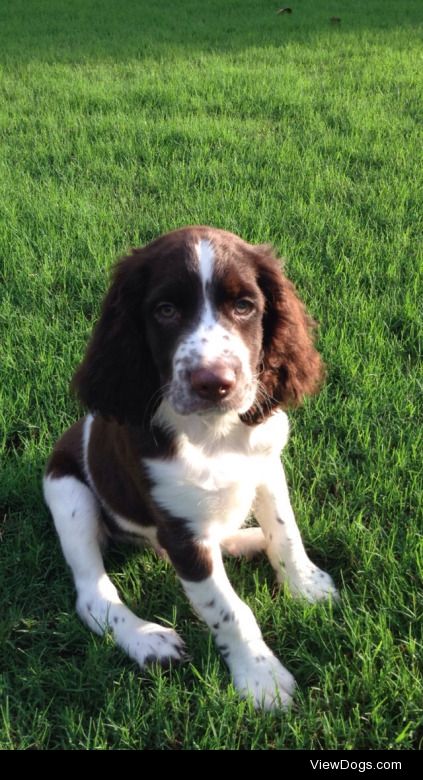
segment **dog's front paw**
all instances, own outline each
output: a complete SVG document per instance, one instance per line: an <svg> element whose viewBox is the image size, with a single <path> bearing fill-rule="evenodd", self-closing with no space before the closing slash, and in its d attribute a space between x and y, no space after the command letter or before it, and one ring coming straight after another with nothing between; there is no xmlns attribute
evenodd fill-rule
<svg viewBox="0 0 423 780"><path fill-rule="evenodd" d="M311 602L327 599L330 597L335 600L339 599L339 594L330 575L317 567L311 561L307 561L306 563L298 567L293 571L286 571L284 580L288 585L291 592L294 597L304 598Z"/></svg>
<svg viewBox="0 0 423 780"><path fill-rule="evenodd" d="M142 667L156 662L165 668L173 662L180 662L186 659L185 645L177 633L173 630L154 623L146 623L141 620L139 625L128 627L127 633L121 631L118 642L128 655Z"/></svg>
<svg viewBox="0 0 423 780"><path fill-rule="evenodd" d="M292 675L279 661L262 640L253 644L249 643L246 653L242 652L236 662L231 665L232 676L235 687L242 698L252 697L255 708L261 708L266 710L285 709L290 706L296 685L295 681Z"/></svg>
<svg viewBox="0 0 423 780"><path fill-rule="evenodd" d="M77 602L77 611L82 620L94 631L99 634L103 634L107 630L111 630L117 645L142 667L154 662L167 666L172 662L184 661L186 656L184 643L175 631L155 623L142 620L135 615L119 601L115 588L107 593L112 600L107 600L100 592L83 592L79 594Z"/></svg>

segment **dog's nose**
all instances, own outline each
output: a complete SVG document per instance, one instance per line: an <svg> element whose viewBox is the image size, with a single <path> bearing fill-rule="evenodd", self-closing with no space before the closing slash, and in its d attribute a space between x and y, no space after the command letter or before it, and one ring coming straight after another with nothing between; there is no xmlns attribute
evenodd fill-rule
<svg viewBox="0 0 423 780"><path fill-rule="evenodd" d="M220 401L227 397L236 384L236 377L235 373L231 368L221 365L214 365L206 368L199 368L191 373L191 386L195 393L203 399L215 402Z"/></svg>

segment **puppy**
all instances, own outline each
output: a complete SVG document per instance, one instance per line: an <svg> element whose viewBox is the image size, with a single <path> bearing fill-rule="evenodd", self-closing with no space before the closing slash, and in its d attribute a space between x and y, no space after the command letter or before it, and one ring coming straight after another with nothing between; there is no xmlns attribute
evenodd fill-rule
<svg viewBox="0 0 423 780"><path fill-rule="evenodd" d="M222 550L237 555L265 551L280 583L287 582L292 594L313 601L337 595L331 578L308 559L292 510L280 454L288 438L288 420L282 408L299 404L305 395L316 392L322 380L322 362L313 345L313 323L269 247L250 245L231 233L203 226L183 228L162 236L118 263L84 359L72 383L88 413L65 433L56 445L45 471L44 491L77 592L77 613L90 629L101 635L108 628L121 648L142 667L154 661L164 664L184 658L184 645L176 631L138 618L126 607L105 571L100 544L108 535L148 543L170 560L195 611L209 627L241 697L251 696L256 707L272 709L289 705L295 687L294 679L267 646L251 609L237 596L228 579L222 560ZM241 528L252 512L260 526Z"/></svg>

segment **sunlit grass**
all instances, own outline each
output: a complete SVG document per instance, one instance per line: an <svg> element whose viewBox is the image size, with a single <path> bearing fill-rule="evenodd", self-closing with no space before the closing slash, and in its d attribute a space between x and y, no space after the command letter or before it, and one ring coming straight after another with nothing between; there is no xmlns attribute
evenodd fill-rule
<svg viewBox="0 0 423 780"><path fill-rule="evenodd" d="M421 579L422 575L421 492L421 199L421 6L418 2L297 0L291 15L276 16L277 4L250 0L208 3L174 1L9 1L0 10L0 436L1 456L0 509L2 604L0 627L0 747L9 748L411 748L421 721ZM250 241L272 242L287 259L287 270L320 325L320 348L328 367L328 381L321 395L292 416L293 434L285 457L294 506L311 557L330 571L343 592L340 606L310 606L274 593L270 566L231 562L227 565L234 586L253 608L268 643L299 680L297 707L288 714L264 715L239 702L205 629L194 617L172 570L150 554L112 552L107 565L126 602L143 617L175 623L191 651L192 663L168 673L139 671L112 643L89 634L73 613L74 592L39 488L42 471L53 442L79 412L68 391L70 377L80 358L107 285L109 268L118 255L174 227L191 223L213 224L237 232Z"/></svg>

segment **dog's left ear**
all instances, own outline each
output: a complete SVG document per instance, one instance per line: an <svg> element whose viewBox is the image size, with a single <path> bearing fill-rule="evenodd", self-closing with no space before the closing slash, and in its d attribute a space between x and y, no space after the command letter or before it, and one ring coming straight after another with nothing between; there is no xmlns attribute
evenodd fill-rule
<svg viewBox="0 0 423 780"><path fill-rule="evenodd" d="M294 286L283 274L280 261L274 255L270 247L255 247L257 262L257 281L265 297L266 302L263 320L263 335L262 356L258 378L261 388L258 394L257 404L242 417L245 422L251 424L259 423L278 406L287 407L298 406L306 395L312 395L318 391L324 378L324 366L319 354L314 346L316 324L309 315L297 294Z"/></svg>

